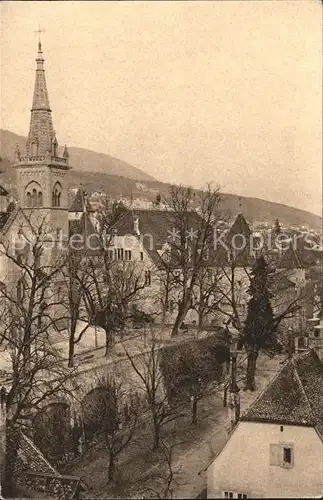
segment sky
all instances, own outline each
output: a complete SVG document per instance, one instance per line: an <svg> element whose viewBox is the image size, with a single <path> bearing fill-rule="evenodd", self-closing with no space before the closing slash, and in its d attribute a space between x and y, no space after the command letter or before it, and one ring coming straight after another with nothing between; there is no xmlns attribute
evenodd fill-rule
<svg viewBox="0 0 323 500"><path fill-rule="evenodd" d="M219 185L222 191L261 198L305 209L321 215L322 211L322 8L320 0L301 0L288 2L278 1L140 2L60 2L1 2L1 127L22 135L27 135L33 91L38 26L45 30L42 37L47 83L57 137L60 144L67 144L109 154L132 164L162 181L186 184L201 187L208 182Z"/></svg>

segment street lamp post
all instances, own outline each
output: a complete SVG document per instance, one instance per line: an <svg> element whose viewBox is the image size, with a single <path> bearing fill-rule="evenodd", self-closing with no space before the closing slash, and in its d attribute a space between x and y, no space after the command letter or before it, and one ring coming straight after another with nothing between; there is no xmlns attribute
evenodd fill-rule
<svg viewBox="0 0 323 500"><path fill-rule="evenodd" d="M237 341L234 341L232 347L230 348L231 368L231 375L230 388L228 409L230 425L230 431L238 421L240 416L240 394L239 396L240 389L237 383L237 358L238 352L237 345Z"/></svg>

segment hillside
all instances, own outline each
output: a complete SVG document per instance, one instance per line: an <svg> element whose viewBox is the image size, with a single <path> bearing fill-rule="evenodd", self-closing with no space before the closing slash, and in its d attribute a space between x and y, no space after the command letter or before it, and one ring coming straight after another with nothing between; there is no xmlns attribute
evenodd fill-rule
<svg viewBox="0 0 323 500"><path fill-rule="evenodd" d="M153 180L145 180L141 178L134 179L130 174L140 173L145 176L142 172L116 159L112 159L115 163L119 162L120 166L126 165L131 170L129 175L127 169L120 169L118 175L109 173L109 167L106 172L94 171L86 171L86 153L89 153L90 157L102 156L111 159L108 155L102 155L92 152L76 148L70 148L70 154L71 162L73 166L70 177L69 187L74 188L82 184L87 192L103 191L113 197L123 196L128 197L132 194L133 198L139 198L151 201L155 200L156 194L167 195L168 184ZM272 223L277 218L285 225L289 226L308 225L312 228L320 230L322 222L321 218L309 212L284 205L260 199L248 197L241 197L232 194L222 193L221 210L233 218L239 212L243 212L249 222L259 221ZM0 167L2 183L10 190L15 191L15 172L11 167L13 160L12 150L7 158L9 144L2 140L0 149L1 159ZM78 170L73 151L77 152L78 158L85 152L82 161L82 167ZM13 137L18 137L23 143L18 143L23 151L25 138L6 132L2 137L7 138L9 133ZM11 148L15 150L15 142Z"/></svg>
<svg viewBox="0 0 323 500"><path fill-rule="evenodd" d="M70 147L69 152L70 156L73 160L73 169L80 171L96 172L119 176L123 176L132 179L148 181L156 180L153 177L119 159L113 157L109 155L80 148ZM24 151L26 142L26 137L18 135L6 130L0 130L0 152L1 156L8 159L13 163L15 160L15 153L16 145L18 145L21 151Z"/></svg>

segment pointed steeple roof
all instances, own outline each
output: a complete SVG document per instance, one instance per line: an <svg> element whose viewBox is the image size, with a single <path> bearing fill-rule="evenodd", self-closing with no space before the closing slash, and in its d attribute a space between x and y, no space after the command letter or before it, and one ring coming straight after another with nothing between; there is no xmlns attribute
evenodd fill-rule
<svg viewBox="0 0 323 500"><path fill-rule="evenodd" d="M89 201L88 201L82 188L79 188L69 209L69 212L83 212L81 213L88 212L92 212L94 211Z"/></svg>
<svg viewBox="0 0 323 500"><path fill-rule="evenodd" d="M225 237L225 242L230 252L233 252L235 256L235 262L237 266L241 266L243 267L251 264L252 258L250 250L250 242L251 230L243 214L242 213L238 213L231 227L227 233ZM224 247L220 247L220 251L226 259L227 257L227 252Z"/></svg>
<svg viewBox="0 0 323 500"><path fill-rule="evenodd" d="M52 120L48 94L46 83L44 65L44 61L41 43L39 40L38 47L38 51L36 61L37 64L33 100L32 106L29 132L26 147L27 156L43 156L51 152L51 148L52 142L55 136Z"/></svg>
<svg viewBox="0 0 323 500"><path fill-rule="evenodd" d="M251 233L250 227L242 213L238 213L230 229L228 234L229 238L234 236L237 235L242 235L248 238L250 237Z"/></svg>

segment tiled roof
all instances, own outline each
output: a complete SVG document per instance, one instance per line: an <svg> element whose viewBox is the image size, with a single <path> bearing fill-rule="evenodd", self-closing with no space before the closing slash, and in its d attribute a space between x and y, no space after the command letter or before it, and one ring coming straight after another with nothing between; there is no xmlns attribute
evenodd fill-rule
<svg viewBox="0 0 323 500"><path fill-rule="evenodd" d="M296 286L294 282L289 279L283 274L281 275L276 277L276 279L270 288L271 291L275 293L277 292L284 291L288 289L295 288Z"/></svg>
<svg viewBox="0 0 323 500"><path fill-rule="evenodd" d="M3 212L1 213L0 214L0 230L2 230L2 229L5 225L10 215L10 213L8 212Z"/></svg>
<svg viewBox="0 0 323 500"><path fill-rule="evenodd" d="M84 192L82 195L82 191L80 187L77 192L73 200L69 209L70 212L84 212ZM93 211L93 209L89 201L87 199L86 202L86 209L88 212Z"/></svg>
<svg viewBox="0 0 323 500"><path fill-rule="evenodd" d="M221 238L220 234L218 239L226 244L226 247L219 243L218 248L218 258L221 263L229 265L229 261L228 260L229 256L227 248L234 251L235 261L236 266L240 267L253 266L254 258L250 249L250 237L252 233L248 224L242 213L239 213L225 237Z"/></svg>
<svg viewBox="0 0 323 500"><path fill-rule="evenodd" d="M0 233L2 236L7 232L10 227L12 222L13 222L17 215L20 210L20 206L14 206L11 210L1 214L0 229Z"/></svg>
<svg viewBox="0 0 323 500"><path fill-rule="evenodd" d="M8 195L8 191L2 186L0 184L0 196L6 196Z"/></svg>
<svg viewBox="0 0 323 500"><path fill-rule="evenodd" d="M118 235L133 234L134 228L133 216L138 216L139 222L139 231L143 239L144 246L150 240L154 249L160 249L169 239L172 231L175 225L175 212L164 210L146 210L134 209L133 211L127 210L121 220L117 222L116 227ZM197 229L201 220L199 215L195 212L186 212L188 230L192 229L195 230Z"/></svg>
<svg viewBox="0 0 323 500"><path fill-rule="evenodd" d="M303 425L316 427L323 440L323 365L314 350L300 354L287 361L280 371L273 380L256 400L242 416L241 421L249 421L296 425Z"/></svg>
<svg viewBox="0 0 323 500"><path fill-rule="evenodd" d="M228 232L228 238L231 238L235 235L243 235L248 238L250 237L251 233L250 227L249 226L243 214L239 213L236 218Z"/></svg>
<svg viewBox="0 0 323 500"><path fill-rule="evenodd" d="M72 235L79 234L83 236L85 235L85 227L88 236L91 235L90 244L94 251L97 250L100 246L101 241L95 230L91 221L88 214L82 214L81 218L77 220L73 220L69 221L69 236L71 237ZM73 243L73 248L76 250L84 247L82 242L77 243L76 239Z"/></svg>

